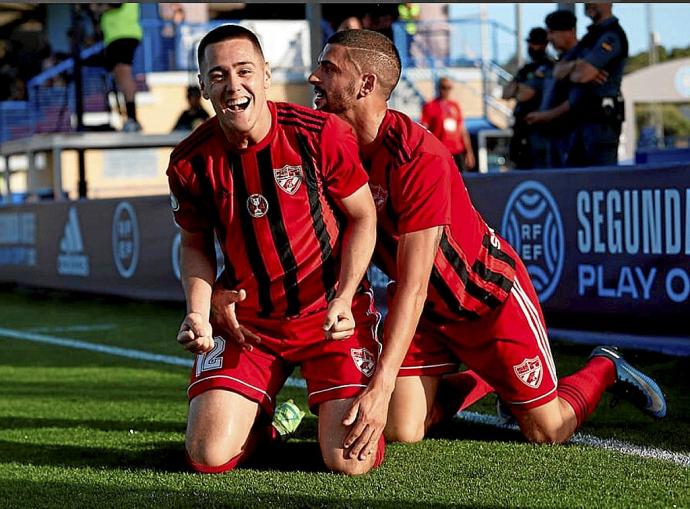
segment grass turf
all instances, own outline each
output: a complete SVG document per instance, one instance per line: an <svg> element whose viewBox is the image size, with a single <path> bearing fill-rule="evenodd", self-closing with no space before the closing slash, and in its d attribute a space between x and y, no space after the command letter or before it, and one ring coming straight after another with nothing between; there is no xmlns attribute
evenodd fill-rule
<svg viewBox="0 0 690 509"><path fill-rule="evenodd" d="M250 465L225 475L203 476L185 471L183 441L186 413L187 369L90 352L11 339L0 339L0 498L1 507L139 507L146 506L189 507L480 507L512 506L565 507L690 506L690 469L665 461L642 458L586 446L535 446L523 442L518 433L467 422L454 422L434 438L412 445L388 445L385 465L364 477L348 478L323 472L316 440L316 417L309 415L293 440L256 458ZM182 307L78 297L53 293L41 294L0 291L0 326L23 331L39 329L45 334L183 357L173 338L182 315ZM625 403L611 409L608 396L582 430L586 433L683 453L690 453L690 398L687 379L689 360L639 352L626 352L626 356L658 380L669 396L669 417L656 423ZM579 367L590 348L573 345L558 345L555 353L559 372L567 374ZM284 388L278 399L294 398L304 409L307 401L303 389ZM471 410L492 414L494 398L489 396ZM92 331L63 329L73 325L108 325Z"/></svg>

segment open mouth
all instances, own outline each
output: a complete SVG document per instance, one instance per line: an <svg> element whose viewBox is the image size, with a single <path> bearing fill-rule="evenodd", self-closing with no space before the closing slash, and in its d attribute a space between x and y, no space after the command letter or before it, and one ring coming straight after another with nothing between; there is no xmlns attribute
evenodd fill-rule
<svg viewBox="0 0 690 509"><path fill-rule="evenodd" d="M251 99L247 97L243 97L245 98L241 98L229 101L226 103L227 109L234 112L238 112L246 110L250 103Z"/></svg>
<svg viewBox="0 0 690 509"><path fill-rule="evenodd" d="M314 87L314 91L313 96L314 104L318 107L324 100L325 102L325 93L322 89L318 87Z"/></svg>

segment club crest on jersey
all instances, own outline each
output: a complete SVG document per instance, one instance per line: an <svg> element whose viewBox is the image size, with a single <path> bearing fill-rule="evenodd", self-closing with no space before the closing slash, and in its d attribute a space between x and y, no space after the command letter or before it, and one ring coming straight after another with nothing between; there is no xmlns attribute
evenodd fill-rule
<svg viewBox="0 0 690 509"><path fill-rule="evenodd" d="M351 347L351 355L355 365L359 371L363 373L366 377L371 377L374 371L375 365L375 359L372 353L365 348L355 349Z"/></svg>
<svg viewBox="0 0 690 509"><path fill-rule="evenodd" d="M543 369L541 361L539 357L529 359L525 358L520 364L512 366L517 377L527 386L535 389L539 387L542 381Z"/></svg>
<svg viewBox="0 0 690 509"><path fill-rule="evenodd" d="M383 186L376 184L370 186L370 187L375 204L377 210L381 209L385 203L388 197L388 193Z"/></svg>
<svg viewBox="0 0 690 509"><path fill-rule="evenodd" d="M294 195L300 187L303 180L303 171L301 166L296 166L286 165L278 169L273 169L275 181L282 190L290 195Z"/></svg>
<svg viewBox="0 0 690 509"><path fill-rule="evenodd" d="M253 194L248 197L246 204L247 209L250 215L255 218L260 218L266 215L268 210L269 206L268 202L264 196L260 194Z"/></svg>

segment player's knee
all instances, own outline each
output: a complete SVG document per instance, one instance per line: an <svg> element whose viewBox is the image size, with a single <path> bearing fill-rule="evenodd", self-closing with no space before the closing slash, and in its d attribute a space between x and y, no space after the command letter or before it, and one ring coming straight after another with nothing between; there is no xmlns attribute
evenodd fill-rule
<svg viewBox="0 0 690 509"><path fill-rule="evenodd" d="M356 476L364 474L370 471L372 467L372 462L367 459L365 460L349 459L345 458L341 450L341 454L336 454L324 455L324 463L329 471L350 476Z"/></svg>
<svg viewBox="0 0 690 509"><path fill-rule="evenodd" d="M521 428L524 436L526 437L529 442L539 444L558 444L566 442L569 437L563 431L562 427L554 426L531 424L533 425Z"/></svg>
<svg viewBox="0 0 690 509"><path fill-rule="evenodd" d="M187 439L185 444L188 464L193 470L203 473L218 473L230 470L234 467L232 461L241 451L235 451L222 448L215 444L202 440L191 440Z"/></svg>
<svg viewBox="0 0 690 509"><path fill-rule="evenodd" d="M415 443L420 441L424 438L425 432L424 423L420 422L389 422L384 431L384 435L387 442Z"/></svg>

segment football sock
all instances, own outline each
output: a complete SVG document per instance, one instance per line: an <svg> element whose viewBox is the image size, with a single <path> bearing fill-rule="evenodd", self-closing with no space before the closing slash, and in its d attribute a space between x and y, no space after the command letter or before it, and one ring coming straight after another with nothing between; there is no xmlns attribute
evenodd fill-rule
<svg viewBox="0 0 690 509"><path fill-rule="evenodd" d="M567 377L561 379L558 383L558 396L569 404L575 411L578 428L595 409L601 398L604 391L616 382L616 369L614 363L609 359L602 357L594 357L579 371Z"/></svg>

